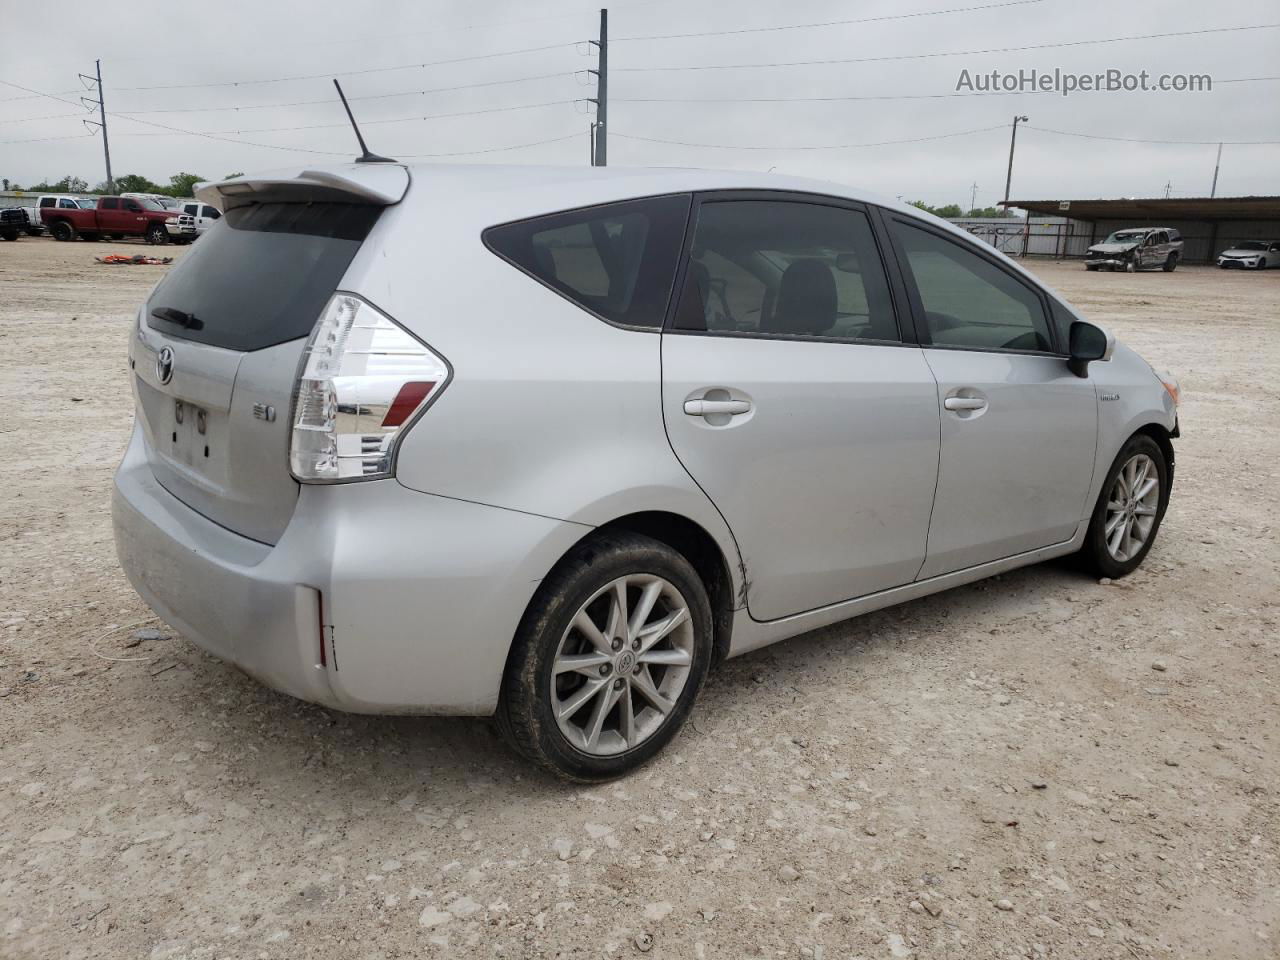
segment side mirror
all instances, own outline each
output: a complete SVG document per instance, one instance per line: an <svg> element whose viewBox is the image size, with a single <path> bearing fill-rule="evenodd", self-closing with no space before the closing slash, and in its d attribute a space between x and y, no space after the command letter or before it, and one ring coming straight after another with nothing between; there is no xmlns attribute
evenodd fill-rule
<svg viewBox="0 0 1280 960"><path fill-rule="evenodd" d="M1069 356L1068 365L1072 372L1080 377L1086 376L1089 363L1097 361L1105 361L1110 359L1114 348L1114 338L1105 330L1093 324L1078 320L1072 322L1069 329Z"/></svg>

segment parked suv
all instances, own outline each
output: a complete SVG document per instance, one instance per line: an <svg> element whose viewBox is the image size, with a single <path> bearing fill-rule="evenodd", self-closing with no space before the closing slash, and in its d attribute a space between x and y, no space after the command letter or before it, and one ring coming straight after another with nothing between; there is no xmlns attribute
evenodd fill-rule
<svg viewBox="0 0 1280 960"><path fill-rule="evenodd" d="M1123 269L1130 272L1157 267L1169 273L1175 269L1182 255L1183 241L1178 230L1164 227L1144 227L1115 231L1102 243L1089 246L1085 263L1087 271L1103 268L1110 270Z"/></svg>
<svg viewBox="0 0 1280 960"><path fill-rule="evenodd" d="M1101 576L1129 574L1153 547L1173 482L1177 387L1001 254L921 211L833 184L746 172L366 165L320 166L209 185L199 195L225 215L141 305L128 348L137 424L115 479L113 509L118 556L131 582L153 610L199 645L276 689L345 711L493 715L517 750L567 777L593 781L625 773L657 752L681 726L712 663L825 625L1052 557L1074 554Z"/></svg>

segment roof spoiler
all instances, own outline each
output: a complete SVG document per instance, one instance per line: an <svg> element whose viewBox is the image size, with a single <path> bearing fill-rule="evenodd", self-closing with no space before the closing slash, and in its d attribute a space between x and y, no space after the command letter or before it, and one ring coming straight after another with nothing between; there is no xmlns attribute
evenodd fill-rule
<svg viewBox="0 0 1280 960"><path fill-rule="evenodd" d="M398 203L407 192L410 182L408 170L401 164L342 164L327 168L299 168L256 175L241 176L226 180L200 184L195 191L196 197L225 211L243 205L266 202L357 202L386 206Z"/></svg>

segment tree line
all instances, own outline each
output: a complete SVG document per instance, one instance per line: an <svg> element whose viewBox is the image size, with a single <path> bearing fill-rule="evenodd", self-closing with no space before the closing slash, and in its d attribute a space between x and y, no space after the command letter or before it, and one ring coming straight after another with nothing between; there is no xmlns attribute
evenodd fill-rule
<svg viewBox="0 0 1280 960"><path fill-rule="evenodd" d="M185 172L180 172L169 177L169 185L158 184L140 174L128 174L114 179L114 191L105 180L91 189L87 180L70 174L55 182L44 181L24 187L6 178L0 178L0 183L5 191L22 191L36 193L102 194L121 193L140 193L166 195L180 198L191 197L195 184L210 179L201 175ZM227 174L223 179L241 176L241 172Z"/></svg>
<svg viewBox="0 0 1280 960"><path fill-rule="evenodd" d="M910 205L945 219L955 219L963 217L980 218L1012 218L1015 216L1004 208L993 207L973 208L966 212L959 204L952 204L936 207L929 205L922 201L916 200Z"/></svg>

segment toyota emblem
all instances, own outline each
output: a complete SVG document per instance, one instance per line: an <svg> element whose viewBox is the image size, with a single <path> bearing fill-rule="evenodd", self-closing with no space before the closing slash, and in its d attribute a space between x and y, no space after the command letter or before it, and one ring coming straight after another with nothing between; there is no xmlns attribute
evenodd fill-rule
<svg viewBox="0 0 1280 960"><path fill-rule="evenodd" d="M171 347L166 346L161 348L156 357L156 374L160 385L166 385L171 381L174 370L174 352Z"/></svg>

